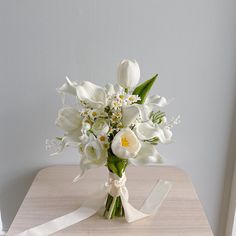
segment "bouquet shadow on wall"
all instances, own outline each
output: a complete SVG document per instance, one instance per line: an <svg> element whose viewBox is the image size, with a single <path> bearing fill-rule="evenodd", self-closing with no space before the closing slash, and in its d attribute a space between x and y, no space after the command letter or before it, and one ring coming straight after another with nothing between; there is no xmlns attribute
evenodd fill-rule
<svg viewBox="0 0 236 236"><path fill-rule="evenodd" d="M236 160L236 145L235 147L236 141L236 97L235 95L234 110L233 115L231 123L231 130L229 139L228 149L226 153L225 167L224 186L222 193L221 200L222 198L220 212L221 217L220 219L220 223L218 227L218 231L219 235L227 235L225 236L231 235L233 234L229 231L232 231L234 214L235 209L230 209L231 194L232 188L232 181L234 172L234 168ZM236 87L235 90L236 92Z"/></svg>

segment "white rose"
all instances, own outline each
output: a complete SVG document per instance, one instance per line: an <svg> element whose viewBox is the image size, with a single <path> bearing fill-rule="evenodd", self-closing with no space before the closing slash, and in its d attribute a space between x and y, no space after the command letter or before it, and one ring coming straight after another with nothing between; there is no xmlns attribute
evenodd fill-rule
<svg viewBox="0 0 236 236"><path fill-rule="evenodd" d="M140 71L138 63L136 61L124 60L123 60L118 67L117 76L118 83L124 88L133 88L138 84L140 77Z"/></svg>
<svg viewBox="0 0 236 236"><path fill-rule="evenodd" d="M100 118L96 119L96 120L92 127L92 130L96 136L100 135L104 135L108 133L109 129L109 126L105 119L101 118Z"/></svg>
<svg viewBox="0 0 236 236"><path fill-rule="evenodd" d="M138 153L141 147L141 145L138 139L134 133L130 128L126 128L121 130L115 135L115 136L112 142L112 143L111 147L113 152L117 157L125 159L132 158L134 158Z"/></svg>

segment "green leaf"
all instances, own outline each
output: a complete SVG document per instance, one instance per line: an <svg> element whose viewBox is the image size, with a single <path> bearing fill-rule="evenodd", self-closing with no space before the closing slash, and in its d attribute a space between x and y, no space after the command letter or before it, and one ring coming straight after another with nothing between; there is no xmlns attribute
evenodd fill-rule
<svg viewBox="0 0 236 236"><path fill-rule="evenodd" d="M117 157L110 152L109 153L107 161L107 166L110 172L114 173L120 177L122 177L123 172L124 174L125 168L126 168L128 164L128 160L126 159L122 159Z"/></svg>
<svg viewBox="0 0 236 236"><path fill-rule="evenodd" d="M154 77L148 80L147 80L134 89L133 94L133 95L137 95L142 99L137 102L137 103L142 104L143 104L148 94L154 83L158 77L158 75L157 73Z"/></svg>

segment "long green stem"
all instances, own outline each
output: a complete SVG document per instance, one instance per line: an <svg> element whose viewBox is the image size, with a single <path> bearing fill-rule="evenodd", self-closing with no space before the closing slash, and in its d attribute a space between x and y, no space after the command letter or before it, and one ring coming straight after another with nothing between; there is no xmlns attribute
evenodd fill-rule
<svg viewBox="0 0 236 236"><path fill-rule="evenodd" d="M114 210L115 204L116 206L116 201L117 197L113 197L112 203L111 203L108 214L107 218L110 219L111 219L112 214Z"/></svg>
<svg viewBox="0 0 236 236"><path fill-rule="evenodd" d="M111 219L115 216L120 217L124 216L124 210L122 204L122 202L120 196L116 197L112 197L109 193L108 195L105 207L104 216L109 219ZM114 173L120 177L120 179L125 171L128 161L125 159L121 159L117 157L111 152L110 151L107 162L107 166L110 172Z"/></svg>

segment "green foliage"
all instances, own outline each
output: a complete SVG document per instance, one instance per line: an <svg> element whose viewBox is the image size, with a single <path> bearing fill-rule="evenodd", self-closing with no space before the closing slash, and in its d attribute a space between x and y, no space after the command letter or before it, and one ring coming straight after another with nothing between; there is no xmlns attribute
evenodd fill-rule
<svg viewBox="0 0 236 236"><path fill-rule="evenodd" d="M143 104L148 94L154 83L158 77L158 75L157 73L154 77L148 80L147 80L134 89L133 94L133 95L137 95L142 99L137 102L137 103L142 104Z"/></svg>
<svg viewBox="0 0 236 236"><path fill-rule="evenodd" d="M165 113L160 111L156 111L158 112L152 112L150 116L151 121L155 124L160 124L162 121L163 117L165 117Z"/></svg>
<svg viewBox="0 0 236 236"><path fill-rule="evenodd" d="M124 216L124 210L120 196L114 198L109 194L108 194L105 207L104 216L108 218L108 219L112 218L116 217L114 216L120 217ZM128 160L119 158L113 154L111 150L109 150L108 153L107 166L110 172L114 173L117 175L121 178L123 173L124 173L126 168L128 164ZM114 205L112 204L113 202L114 200Z"/></svg>
<svg viewBox="0 0 236 236"><path fill-rule="evenodd" d="M128 165L128 161L127 159L123 159L119 158L112 153L110 151L108 157L107 162L107 166L110 172L111 170L111 172L116 174L121 178L123 173L124 172L127 165Z"/></svg>
<svg viewBox="0 0 236 236"><path fill-rule="evenodd" d="M145 140L143 141L149 143L153 145L157 145L159 141L159 138L157 137L153 137L153 138Z"/></svg>

